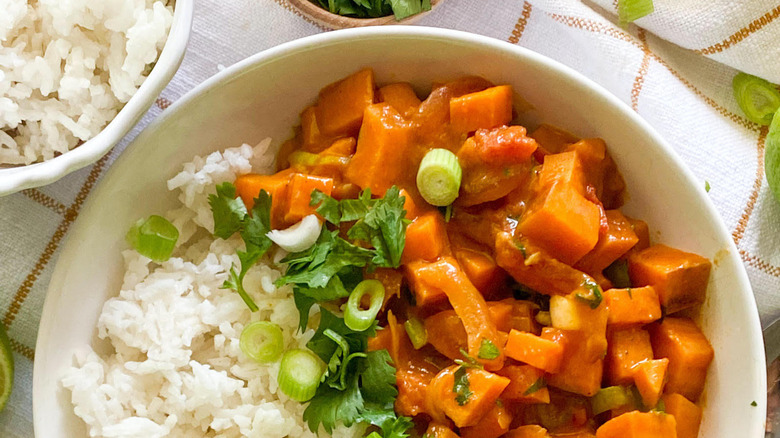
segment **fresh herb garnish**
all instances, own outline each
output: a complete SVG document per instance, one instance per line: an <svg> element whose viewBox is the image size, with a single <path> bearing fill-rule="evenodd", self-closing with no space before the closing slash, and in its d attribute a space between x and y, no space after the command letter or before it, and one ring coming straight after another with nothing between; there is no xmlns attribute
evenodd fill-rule
<svg viewBox="0 0 780 438"><path fill-rule="evenodd" d="M591 279L586 279L581 283L581 288L585 289L585 293L581 291L576 293L576 298L581 300L588 304L591 309L595 309L598 308L602 301L603 297L602 292L600 286Z"/></svg>
<svg viewBox="0 0 780 438"><path fill-rule="evenodd" d="M404 438L409 437L408 430L414 427L414 423L412 422L411 418L402 416L398 417L392 408L388 409L377 409L374 407L370 407L361 413L361 420L365 422L381 428L382 432L381 436L385 438Z"/></svg>
<svg viewBox="0 0 780 438"><path fill-rule="evenodd" d="M397 187L391 187L382 199L373 199L369 190L362 191L360 198L338 201L316 190L312 195L311 205L316 205L318 214L332 225L354 222L347 235L350 239L365 242L373 247L359 246L341 237L338 230L323 228L317 242L307 250L290 254L282 261L288 265L285 275L276 281L277 286L293 284L294 300L300 314L300 329L306 329L310 309L314 304L345 298L363 279L363 271L383 267L398 267L405 243L405 232L409 221L405 219L404 200ZM382 438L406 438L413 424L409 418L397 416L392 408L397 394L395 372L388 350L367 352L368 339L376 334L377 324L375 320L365 331L355 331L346 326L343 319L321 308L319 328L306 346L327 365L320 384L302 416L312 431L316 432L321 424L329 434L340 420L346 427L360 421L382 428ZM217 186L216 193L208 197L214 220L214 235L226 240L238 232L245 243L245 251L237 251L242 269L232 267L223 287L236 290L252 311L259 309L242 285L245 274L272 246L272 241L265 235L271 230L270 223L271 198L266 191L260 191L250 214L241 199L236 197L237 190L233 184L227 182Z"/></svg>
<svg viewBox="0 0 780 438"><path fill-rule="evenodd" d="M477 368L482 369L483 365L476 359L470 356L467 351L461 348L460 352L464 359L455 359L454 362L464 368Z"/></svg>
<svg viewBox="0 0 780 438"><path fill-rule="evenodd" d="M491 341L489 339L483 338L480 347L478 358L482 359L491 360L497 358L500 354L500 352L496 345Z"/></svg>
<svg viewBox="0 0 780 438"><path fill-rule="evenodd" d="M359 18L374 18L386 16L393 14L397 20L401 20L405 18L431 9L431 0L310 0L314 3L334 14Z"/></svg>
<svg viewBox="0 0 780 438"><path fill-rule="evenodd" d="M757 407L758 405L756 401L752 401L750 405L753 407Z"/></svg>
<svg viewBox="0 0 780 438"><path fill-rule="evenodd" d="M235 290L253 312L258 310L257 306L243 287L243 280L246 273L271 247L272 241L265 235L271 230L270 221L271 197L265 190L261 190L254 202L251 216L247 211L242 200L236 197L236 189L233 184L226 182L216 186L216 194L209 195L209 201L214 221L214 235L219 238L226 239L239 232L245 244L245 251L236 251L242 268L237 273L235 267L231 267L228 279L223 283L222 288Z"/></svg>
<svg viewBox="0 0 780 438"><path fill-rule="evenodd" d="M526 396L530 395L546 387L547 387L547 383L545 379L541 377L535 381L532 385L527 388L523 395Z"/></svg>
<svg viewBox="0 0 780 438"><path fill-rule="evenodd" d="M709 182L710 181L705 180L705 184L704 189L705 187L705 192L709 193L710 189L711 191L711 186Z"/></svg>
<svg viewBox="0 0 780 438"><path fill-rule="evenodd" d="M366 422L382 428L384 438L406 438L406 432L412 425L410 419L396 416L393 406L397 393L395 371L388 350L367 351L368 339L376 335L376 322L366 331L354 331L347 327L343 319L322 308L320 326L306 346L328 365L321 384L304 413L303 418L308 424L311 431L316 432L321 424L330 433L337 422L341 421L348 426L356 422Z"/></svg>
<svg viewBox="0 0 780 438"><path fill-rule="evenodd" d="M525 246L521 241L517 240L515 240L514 243L517 249L520 250L521 253L524 259L528 258L527 257L527 251Z"/></svg>
<svg viewBox="0 0 780 438"><path fill-rule="evenodd" d="M240 229L243 221L247 214L246 208L243 202L240 198L236 198L236 188L231 182L225 182L216 186L216 194L209 195L209 202L214 220L214 235L223 239L227 239Z"/></svg>
<svg viewBox="0 0 780 438"><path fill-rule="evenodd" d="M316 303L347 297L352 289L361 281L363 268L372 269L379 267L398 267L405 243L405 232L409 221L405 219L406 212L403 208L405 198L399 195L399 189L393 185L381 199L373 199L368 189L361 192L358 199L347 199L339 201L317 190L312 192L310 205L315 206L318 214L331 224L338 225L344 222L355 222L347 233L349 238L370 243L374 248L363 248L340 237L338 230L330 231L324 226L316 243L305 251L290 254L281 261L288 264L286 274L276 281L276 285L293 284L295 302L300 314L299 328L303 330L307 326L309 310Z"/></svg>
<svg viewBox="0 0 780 438"><path fill-rule="evenodd" d="M461 366L454 372L454 378L453 391L456 395L455 400L461 406L465 405L470 397L473 393L470 389L467 371L467 367Z"/></svg>
<svg viewBox="0 0 780 438"><path fill-rule="evenodd" d="M626 259L618 259L608 266L603 272L604 276L612 283L614 288L627 288L631 286L630 279L628 272L628 264Z"/></svg>

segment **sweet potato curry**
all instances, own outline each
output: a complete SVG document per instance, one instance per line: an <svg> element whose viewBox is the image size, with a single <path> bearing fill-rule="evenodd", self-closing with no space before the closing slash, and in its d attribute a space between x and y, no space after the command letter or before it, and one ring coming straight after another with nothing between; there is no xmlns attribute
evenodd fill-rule
<svg viewBox="0 0 780 438"><path fill-rule="evenodd" d="M372 436L402 437L408 434L433 438L658 437L696 438L702 413L698 405L714 350L691 317L704 300L711 267L706 258L651 241L647 223L620 212L625 184L602 139L578 137L545 124L531 131L513 123L513 89L508 85L496 85L476 76L436 84L423 101L407 82L376 86L372 70L366 68L322 89L316 103L302 111L300 129L280 150L276 175L241 175L234 185L249 211L261 196L270 201L271 228L285 229L314 213L323 227L314 247L287 256L288 272L281 282L293 284L302 326L317 329L308 346L324 363L316 392L297 397L310 403L304 416L312 430L331 429L335 422L368 424ZM322 310L309 321L309 309L317 303Z"/></svg>

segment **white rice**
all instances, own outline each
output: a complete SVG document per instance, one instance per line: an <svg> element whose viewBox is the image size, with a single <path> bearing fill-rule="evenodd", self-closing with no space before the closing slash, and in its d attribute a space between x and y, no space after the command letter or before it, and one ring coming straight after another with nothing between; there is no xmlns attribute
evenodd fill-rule
<svg viewBox="0 0 780 438"><path fill-rule="evenodd" d="M268 173L272 171L273 156L267 140L253 148L247 145L196 158L168 183L170 189L179 191L182 207L166 214L181 231L180 244L172 258L159 265L131 250L124 251L126 271L119 295L105 302L98 324L98 337L109 340L115 352L100 356L89 345L75 355L76 364L63 378L62 385L71 391L74 411L87 425L89 436L98 437L316 437L301 419L305 405L289 399L279 390L276 378L279 364L261 365L246 357L239 348L239 337L244 326L255 320L271 320L283 329L286 349L303 347L313 334L312 329L297 333L298 315L289 285L278 289L272 284L281 274L271 254L249 270L243 283L261 310L251 313L236 292L220 288L232 264L239 265L236 250L244 245L237 236L226 241L210 236L213 224L207 198L217 184L249 172ZM335 429L333 435L339 437L355 437L361 430L342 426Z"/></svg>
<svg viewBox="0 0 780 438"><path fill-rule="evenodd" d="M30 164L37 161L50 159L97 135L138 89L156 60L166 40L173 18L173 0L0 0L0 165Z"/></svg>

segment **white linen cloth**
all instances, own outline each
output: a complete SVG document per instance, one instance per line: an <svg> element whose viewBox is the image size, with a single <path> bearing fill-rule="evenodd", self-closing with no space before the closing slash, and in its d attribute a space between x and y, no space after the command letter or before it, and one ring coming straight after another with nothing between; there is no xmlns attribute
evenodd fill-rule
<svg viewBox="0 0 780 438"><path fill-rule="evenodd" d="M523 46L569 65L607 88L645 118L676 150L704 185L706 180L712 186L709 194L736 242L751 279L763 324L780 316L780 299L775 292L780 284L780 206L772 197L763 175L763 150L767 129L751 123L741 113L731 93L731 79L739 69L780 83L780 8L776 0L655 0L656 12L623 29L615 23L616 0L598 0L594 4L568 0L446 0L416 24L472 31ZM16 359L16 382L9 406L0 415L0 437L32 437L32 366L40 312L59 246L95 183L136 134L174 100L225 66L280 43L324 31L298 15L284 0L197 0L191 43L180 70L142 121L106 158L51 185L0 198L0 321L8 327Z"/></svg>

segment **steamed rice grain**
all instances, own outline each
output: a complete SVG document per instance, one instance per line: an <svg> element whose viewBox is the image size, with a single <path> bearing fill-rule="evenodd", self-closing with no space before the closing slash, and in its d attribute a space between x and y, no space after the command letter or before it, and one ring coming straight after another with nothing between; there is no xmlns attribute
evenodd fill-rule
<svg viewBox="0 0 780 438"><path fill-rule="evenodd" d="M223 240L211 237L213 224L207 198L216 185L249 171L271 173L274 154L269 152L270 139L253 148L247 145L196 158L168 183L170 189L178 191L182 207L165 215L181 230L180 245L171 259L158 265L132 250L124 251L126 270L119 295L105 302L98 324L98 336L111 342L114 351L109 355L100 355L88 346L76 353L75 363L62 380L63 386L70 391L75 413L83 420L91 437L311 437L315 437L302 420L304 405L288 398L280 391L276 380L279 364L261 365L244 356L239 346L240 333L247 324L257 320L270 320L282 327L286 349L302 348L313 334L312 330L297 332L298 315L289 286L276 288L273 282L283 274L274 262L281 254L269 254L248 271L243 284L261 310L252 313L235 291L220 289L232 265L240 264L235 251L243 245L239 237ZM360 432L358 427L346 428L342 426L332 431L335 437L354 437Z"/></svg>
<svg viewBox="0 0 780 438"><path fill-rule="evenodd" d="M73 148L96 135L111 121L144 81L165 43L173 19L173 0L0 0L0 116L0 165L20 165L50 159Z"/></svg>

